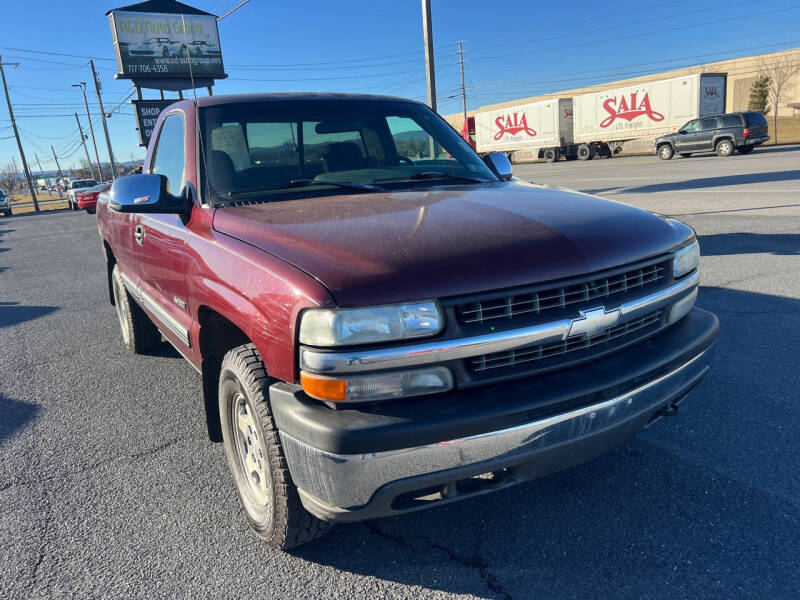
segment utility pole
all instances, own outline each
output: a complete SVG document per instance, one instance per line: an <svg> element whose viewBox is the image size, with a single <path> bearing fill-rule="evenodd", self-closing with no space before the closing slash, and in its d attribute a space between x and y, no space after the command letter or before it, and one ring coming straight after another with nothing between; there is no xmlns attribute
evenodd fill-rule
<svg viewBox="0 0 800 600"><path fill-rule="evenodd" d="M72 87L80 87L83 94L83 98L85 103L87 118L94 149L96 158L99 175L98 181L101 181L103 177L99 154L93 129L86 93L86 82L79 82L79 84L73 84Z"/></svg>
<svg viewBox="0 0 800 600"><path fill-rule="evenodd" d="M86 138L84 136L77 112L76 111L75 115L79 130L80 137L86 154L87 162L89 166L92 177L94 177L94 169L90 159L88 149L85 142ZM100 178L102 180L102 173Z"/></svg>
<svg viewBox="0 0 800 600"><path fill-rule="evenodd" d="M430 0L422 0L422 7L423 29L425 49L425 55L428 103L431 108L435 111L437 110L435 76L434 53Z"/></svg>
<svg viewBox="0 0 800 600"><path fill-rule="evenodd" d="M51 150L53 154L55 162L56 163L59 175L59 185L63 189L64 183L64 177L59 164L53 145L51 143ZM57 187L60 199L62 196L62 189L58 189L58 185Z"/></svg>
<svg viewBox="0 0 800 600"><path fill-rule="evenodd" d="M0 76L2 76L2 81L5 94L7 100L9 115L20 153L24 171L31 195L35 212L40 211L36 194L32 184L30 173L28 168L21 141L14 117L3 66L8 65L18 66L19 63L3 63L1 55L0 58Z"/></svg>
<svg viewBox="0 0 800 600"><path fill-rule="evenodd" d="M92 70L94 82L99 104L100 113L101 113L105 136L107 144L108 152L112 173L112 180L115 180L117 175L117 169L115 159L113 154L111 142L107 124L107 120L102 101L101 92L101 86L98 79L97 73L94 66L93 60L90 60L90 65Z"/></svg>
<svg viewBox="0 0 800 600"><path fill-rule="evenodd" d="M46 178L44 173L37 153L34 154L37 163L39 167L40 171L41 178L46 181Z"/></svg>
<svg viewBox="0 0 800 600"><path fill-rule="evenodd" d="M463 45L460 39L458 43L459 61L460 65L461 85L464 126L464 138L469 139L469 128L467 122L467 109L465 85L465 76L463 54Z"/></svg>

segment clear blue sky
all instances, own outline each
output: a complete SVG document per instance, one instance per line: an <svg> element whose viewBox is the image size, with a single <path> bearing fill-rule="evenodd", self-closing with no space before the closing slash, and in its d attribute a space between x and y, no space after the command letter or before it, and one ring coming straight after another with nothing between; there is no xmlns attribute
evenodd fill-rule
<svg viewBox="0 0 800 600"><path fill-rule="evenodd" d="M512 99L713 60L800 46L800 0L680 0L643 2L532 2L528 0L432 0L440 113L460 111L460 84L455 41L464 40L469 108ZM217 82L215 94L254 91L352 91L385 93L424 99L425 85L420 0L303 0L292 2L253 0L220 23L220 37L228 79ZM114 59L106 10L130 3L89 0L28 0L21 2L4 1L0 33L0 48L4 61L22 63L6 70L27 156L35 172L34 152L38 154L45 170L55 168L49 144L53 143L60 158L76 148L75 110L79 112L86 127L82 96L72 83L92 80L86 59L26 52L32 50ZM143 158L144 150L138 146L132 109L127 103L109 122L117 159ZM114 81L115 61L97 59L106 111L117 104L132 88L127 80ZM0 107L0 152L0 168L18 154L4 101ZM221 14L238 0L189 0L188 4ZM105 144L99 126L96 130L102 160L106 160ZM80 161L81 149L64 160L63 168ZM96 99L92 90L90 108L96 116ZM145 91L145 97L157 97L156 91Z"/></svg>

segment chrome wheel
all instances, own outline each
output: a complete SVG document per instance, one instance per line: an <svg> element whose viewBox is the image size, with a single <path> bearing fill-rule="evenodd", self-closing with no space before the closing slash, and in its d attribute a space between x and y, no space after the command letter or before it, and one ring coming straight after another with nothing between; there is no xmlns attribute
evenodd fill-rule
<svg viewBox="0 0 800 600"><path fill-rule="evenodd" d="M130 333L128 321L123 309L121 296L125 292L120 289L121 284L119 282L117 277L113 277L113 293L115 302L115 306L118 319L124 342L126 346L130 344Z"/></svg>
<svg viewBox="0 0 800 600"><path fill-rule="evenodd" d="M242 472L247 482L249 491L254 501L261 506L267 506L269 502L269 484L263 447L254 418L246 399L241 392L237 392L233 402L233 410L232 415L234 428L235 443Z"/></svg>
<svg viewBox="0 0 800 600"><path fill-rule="evenodd" d="M660 147L659 152L659 156L664 160L669 160L672 156L673 152L670 146L665 144Z"/></svg>

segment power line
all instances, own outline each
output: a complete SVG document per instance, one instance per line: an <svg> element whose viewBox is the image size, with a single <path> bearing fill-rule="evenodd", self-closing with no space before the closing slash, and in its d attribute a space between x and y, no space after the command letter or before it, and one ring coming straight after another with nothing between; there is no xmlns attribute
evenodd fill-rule
<svg viewBox="0 0 800 600"><path fill-rule="evenodd" d="M98 60L116 62L116 60L112 58L99 57L64 53L52 51L47 51L31 49L18 48L14 47L0 46L0 49L9 50L16 52L22 52L58 56Z"/></svg>

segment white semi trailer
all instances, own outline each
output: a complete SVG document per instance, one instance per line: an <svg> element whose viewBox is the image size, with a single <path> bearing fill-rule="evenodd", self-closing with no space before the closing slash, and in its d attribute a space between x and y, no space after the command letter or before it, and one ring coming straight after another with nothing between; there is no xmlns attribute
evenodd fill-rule
<svg viewBox="0 0 800 600"><path fill-rule="evenodd" d="M573 143L573 107L571 98L555 98L555 99L515 105L476 113L474 119L476 149L479 153L496 152L510 153L519 150L533 151L536 156L552 162L562 156L577 158L576 149Z"/></svg>
<svg viewBox="0 0 800 600"><path fill-rule="evenodd" d="M688 121L696 118L725 112L726 84L726 74L694 74L580 95L573 98L574 121L574 142L577 146L577 157L582 160L589 160L596 156L610 157L620 151L624 142L641 138L654 138L677 130Z"/></svg>

